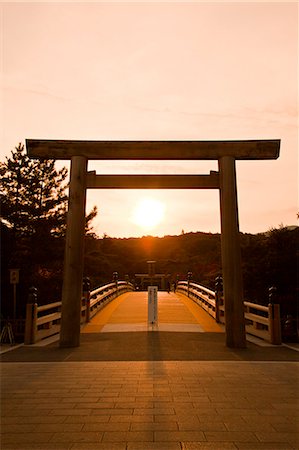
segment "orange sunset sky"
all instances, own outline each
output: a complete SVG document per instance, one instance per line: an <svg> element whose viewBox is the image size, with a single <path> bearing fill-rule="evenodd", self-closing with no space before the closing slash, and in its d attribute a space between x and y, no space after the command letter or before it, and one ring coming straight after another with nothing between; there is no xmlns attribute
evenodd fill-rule
<svg viewBox="0 0 299 450"><path fill-rule="evenodd" d="M298 4L294 2L135 2L57 2L1 2L1 11L1 162L10 154L10 150L26 138L108 140L196 140L281 139L281 157L272 161L238 161L237 166L240 230L253 233L266 231L271 227L296 224L298 205ZM158 236L193 231L220 232L219 191L193 190L162 190L158 191L132 190L94 190L88 192L87 211L96 204L100 212L94 222L96 232L101 236L105 233L114 237L140 236L150 234ZM177 173L204 174L217 169L217 163L212 161L184 162L166 161L136 162L114 161L101 162L89 161L89 169L102 173ZM157 221L140 220L150 208ZM145 197L151 199L144 210L138 207Z"/></svg>

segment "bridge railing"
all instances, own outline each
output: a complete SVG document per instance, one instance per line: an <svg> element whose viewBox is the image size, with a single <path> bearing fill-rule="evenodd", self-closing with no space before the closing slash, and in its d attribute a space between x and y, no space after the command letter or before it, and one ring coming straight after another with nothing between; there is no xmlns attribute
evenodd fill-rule
<svg viewBox="0 0 299 450"><path fill-rule="evenodd" d="M60 332L61 320L61 311L62 301L56 302L40 306L36 303L27 303L25 331L25 335L24 344L35 344L43 339L54 335ZM135 289L131 283L124 281L119 281L116 283L114 282L97 288L90 292L85 292L85 294L82 298L81 315L81 324L88 322L93 316L112 300L127 291Z"/></svg>
<svg viewBox="0 0 299 450"><path fill-rule="evenodd" d="M276 345L281 344L281 333L280 310L279 304L274 304L270 303L266 306L261 305L250 302L244 301L244 310L246 333L262 339ZM224 300L223 296L197 283L185 281L179 281L177 287L177 291L187 296L200 306L214 318L219 323L225 324L225 317Z"/></svg>
<svg viewBox="0 0 299 450"><path fill-rule="evenodd" d="M177 291L178 291L189 297L198 304L205 310L216 320L217 311L216 300L216 296L215 292L205 287L193 282L183 281L179 281L177 287Z"/></svg>

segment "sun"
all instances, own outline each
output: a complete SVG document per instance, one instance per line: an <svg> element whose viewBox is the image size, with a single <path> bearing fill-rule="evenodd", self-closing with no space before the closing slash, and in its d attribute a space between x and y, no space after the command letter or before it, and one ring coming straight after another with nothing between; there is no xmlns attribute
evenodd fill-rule
<svg viewBox="0 0 299 450"><path fill-rule="evenodd" d="M165 209L165 205L161 202L155 199L151 198L143 198L136 206L133 213L132 221L136 224L143 228L147 229L151 229L158 225L162 221L164 217Z"/></svg>

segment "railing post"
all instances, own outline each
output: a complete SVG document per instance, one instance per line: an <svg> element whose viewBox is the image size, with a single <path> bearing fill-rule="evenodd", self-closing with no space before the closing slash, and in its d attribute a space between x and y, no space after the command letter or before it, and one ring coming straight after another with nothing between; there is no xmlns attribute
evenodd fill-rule
<svg viewBox="0 0 299 450"><path fill-rule="evenodd" d="M37 340L37 312L38 304L36 303L34 303L32 309L32 344L35 344Z"/></svg>
<svg viewBox="0 0 299 450"><path fill-rule="evenodd" d="M27 345L33 344L36 342L37 326L37 288L31 287L29 290L28 298L28 302L26 306L26 317L25 330L24 343Z"/></svg>
<svg viewBox="0 0 299 450"><path fill-rule="evenodd" d="M190 282L192 278L192 273L190 270L187 274L188 286L187 295L189 298L190 283Z"/></svg>
<svg viewBox="0 0 299 450"><path fill-rule="evenodd" d="M118 272L116 271L114 272L113 273L113 279L115 283L116 293L115 297L119 296L118 295Z"/></svg>
<svg viewBox="0 0 299 450"><path fill-rule="evenodd" d="M269 326L270 340L271 344L278 345L282 344L281 343L281 332L280 309L280 305L274 302L276 299L276 294L277 292L276 287L273 286L269 288L269 302L268 306L269 310Z"/></svg>
<svg viewBox="0 0 299 450"><path fill-rule="evenodd" d="M25 336L24 341L25 345L35 344L36 342L37 328L37 303L28 303L26 307L26 315L25 332Z"/></svg>
<svg viewBox="0 0 299 450"><path fill-rule="evenodd" d="M220 321L220 312L219 308L220 304L220 300L223 293L223 283L222 278L221 276L217 276L215 282L215 318L217 323L221 322Z"/></svg>
<svg viewBox="0 0 299 450"><path fill-rule="evenodd" d="M91 285L89 277L84 277L83 282L83 296L85 300L86 311L85 316L85 321L88 322L90 321L90 287Z"/></svg>
<svg viewBox="0 0 299 450"><path fill-rule="evenodd" d="M26 313L25 332L24 341L25 345L28 345L32 343L31 341L32 333L32 318L33 304L29 303L27 303L26 308Z"/></svg>
<svg viewBox="0 0 299 450"><path fill-rule="evenodd" d="M280 305L278 304L270 304L268 305L269 309L269 324L270 340L271 344L278 345L282 344L281 343L281 333L280 312Z"/></svg>

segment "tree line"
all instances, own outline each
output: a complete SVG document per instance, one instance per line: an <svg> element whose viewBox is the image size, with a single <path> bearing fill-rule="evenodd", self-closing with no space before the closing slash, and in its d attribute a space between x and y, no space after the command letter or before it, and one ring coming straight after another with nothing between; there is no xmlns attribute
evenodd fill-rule
<svg viewBox="0 0 299 450"><path fill-rule="evenodd" d="M20 281L17 288L17 315L24 317L29 288L34 285L38 290L38 304L44 304L60 300L61 296L67 205L67 168L57 170L53 160L42 161L29 159L21 143L11 152L11 157L0 163L1 239L1 290L2 306L1 313L3 317L12 316L12 288L9 277L9 269L20 268ZM86 218L84 275L89 277L93 288L111 281L113 272L117 271L121 280L127 276L135 283L135 273L147 273L147 260L156 260L156 272L167 274L171 282L177 279L186 279L187 273L191 271L193 280L214 290L216 277L221 274L221 235L217 234L199 232L195 233L183 233L177 236L130 238L113 238L105 234L101 239L96 235L92 227L92 219L97 215L95 206ZM263 304L268 304L268 289L272 286L277 287L277 300L281 305L282 315L298 315L297 289L298 247L298 227L281 227L258 234L240 233L245 300Z"/></svg>

